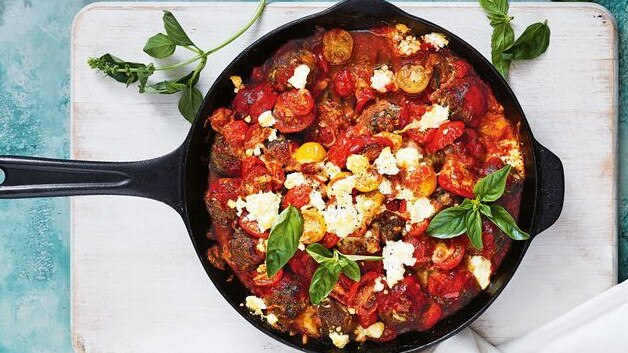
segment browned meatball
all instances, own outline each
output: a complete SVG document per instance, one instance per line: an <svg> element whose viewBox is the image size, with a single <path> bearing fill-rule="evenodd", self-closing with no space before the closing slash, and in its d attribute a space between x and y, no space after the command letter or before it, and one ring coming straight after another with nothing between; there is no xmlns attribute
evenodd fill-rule
<svg viewBox="0 0 628 353"><path fill-rule="evenodd" d="M268 143L264 156L268 161L274 161L279 163L286 170L294 170L298 164L293 157L295 152L296 152L297 146L293 141L289 140L279 139Z"/></svg>
<svg viewBox="0 0 628 353"><path fill-rule="evenodd" d="M399 125L400 107L385 100L380 100L367 108L362 112L358 118L358 122L366 125L374 133L385 132L393 132Z"/></svg>
<svg viewBox="0 0 628 353"><path fill-rule="evenodd" d="M267 77L268 81L275 90L282 92L292 88L288 81L294 73L294 69L299 65L304 64L308 66L312 73L308 77L308 81L316 75L313 71L316 71L316 56L309 50L302 48L287 49L281 48L285 51L271 61L269 64Z"/></svg>
<svg viewBox="0 0 628 353"><path fill-rule="evenodd" d="M386 241L396 241L402 238L406 221L401 217L395 213L390 211L384 211L373 220L371 224L373 234L379 239L383 246Z"/></svg>
<svg viewBox="0 0 628 353"><path fill-rule="evenodd" d="M333 300L329 300L318 306L318 314L321 320L321 335L326 336L331 332L336 332L340 327L340 331L346 333L352 333L355 328L355 324L353 320L353 316L347 311L347 307Z"/></svg>
<svg viewBox="0 0 628 353"><path fill-rule="evenodd" d="M265 259L265 255L256 249L256 242L241 229L237 226L234 230L229 241L223 244L223 257L231 267L246 272L250 272L255 270Z"/></svg>
<svg viewBox="0 0 628 353"><path fill-rule="evenodd" d="M301 315L306 308L309 301L307 294L307 289L300 282L295 280L291 276L285 275L284 276L281 281L274 286L269 294L264 297L268 310L278 316L279 322L293 320Z"/></svg>
<svg viewBox="0 0 628 353"><path fill-rule="evenodd" d="M240 149L235 148L226 142L224 135L216 134L210 153L210 165L216 172L223 176L229 176L231 177L240 176L241 172L243 153Z"/></svg>

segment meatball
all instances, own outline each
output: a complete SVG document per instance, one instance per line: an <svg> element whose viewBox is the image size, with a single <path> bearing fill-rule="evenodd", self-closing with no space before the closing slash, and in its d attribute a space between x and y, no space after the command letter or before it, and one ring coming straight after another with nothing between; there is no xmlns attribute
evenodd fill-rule
<svg viewBox="0 0 628 353"><path fill-rule="evenodd" d="M347 311L347 307L333 300L329 300L318 306L318 314L321 320L321 334L326 336L331 332L337 332L339 326L341 331L341 332L350 333L354 331L355 324L353 321L353 316Z"/></svg>
<svg viewBox="0 0 628 353"><path fill-rule="evenodd" d="M378 237L383 246L388 241L396 241L402 238L406 221L401 217L395 213L390 211L384 211L375 218L371 223L372 231L376 237Z"/></svg>
<svg viewBox="0 0 628 353"><path fill-rule="evenodd" d="M252 272L264 261L265 255L256 249L256 242L240 228L236 227L234 229L230 239L225 243L223 243L223 257L232 268L247 272Z"/></svg>
<svg viewBox="0 0 628 353"><path fill-rule="evenodd" d="M362 112L358 118L358 123L366 124L373 133L386 132L393 132L400 125L399 120L401 109L398 105L393 104L385 100L380 100L367 108Z"/></svg>
<svg viewBox="0 0 628 353"><path fill-rule="evenodd" d="M302 48L295 48L291 49L281 48L280 51L285 50L269 62L267 74L268 81L276 91L283 92L293 87L288 82L294 73L294 69L298 66L303 64L308 66L312 72L316 69L316 56L309 50ZM308 75L308 80L315 76L315 72Z"/></svg>
<svg viewBox="0 0 628 353"><path fill-rule="evenodd" d="M232 176L230 177L240 176L241 172L243 153L241 149L234 147L227 142L223 135L217 134L212 145L210 155L210 166L219 174L225 176Z"/></svg>

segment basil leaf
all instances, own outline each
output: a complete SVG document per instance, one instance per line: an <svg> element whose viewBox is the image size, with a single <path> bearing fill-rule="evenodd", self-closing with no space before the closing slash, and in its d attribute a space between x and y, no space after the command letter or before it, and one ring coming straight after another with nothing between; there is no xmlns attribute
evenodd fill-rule
<svg viewBox="0 0 628 353"><path fill-rule="evenodd" d="M529 234L521 230L517 225L515 221L505 208L504 210L502 206L495 204L490 205L492 217L488 218L503 231L507 235L511 238L515 240L526 240L530 238Z"/></svg>
<svg viewBox="0 0 628 353"><path fill-rule="evenodd" d="M494 17L498 17L501 15L507 15L509 8L509 4L507 0L479 0L480 5L489 16L489 18Z"/></svg>
<svg viewBox="0 0 628 353"><path fill-rule="evenodd" d="M466 210L471 210L473 207L474 206L470 199L465 198L462 203L458 206Z"/></svg>
<svg viewBox="0 0 628 353"><path fill-rule="evenodd" d="M151 56L155 58L165 58L173 54L175 50L176 46L172 39L164 34L158 33L152 37L148 39L148 40L143 49L144 52Z"/></svg>
<svg viewBox="0 0 628 353"><path fill-rule="evenodd" d="M359 281L361 277L361 273L359 265L356 262L345 257L346 261L346 263L342 268L342 273L354 281Z"/></svg>
<svg viewBox="0 0 628 353"><path fill-rule="evenodd" d="M326 298L333 289L339 278L340 268L338 264L327 262L319 265L312 278L309 289L309 293L310 301L315 305L320 303L325 298Z"/></svg>
<svg viewBox="0 0 628 353"><path fill-rule="evenodd" d="M496 171L480 179L476 184L473 191L476 197L483 202L493 202L500 198L504 192L507 178L512 167L508 164L507 165Z"/></svg>
<svg viewBox="0 0 628 353"><path fill-rule="evenodd" d="M119 58L107 53L98 58L91 58L88 60L88 64L91 68L96 69L119 82L127 84L127 86L137 81L139 78L136 71L139 68L145 68L148 66L141 63L127 62Z"/></svg>
<svg viewBox="0 0 628 353"><path fill-rule="evenodd" d="M476 249L481 250L483 249L482 232L482 224L480 212L476 210L472 210L467 213L465 221L466 221L466 233L472 244Z"/></svg>
<svg viewBox="0 0 628 353"><path fill-rule="evenodd" d="M194 44L188 36L172 13L164 9L163 21L164 23L164 27L168 37L171 39L174 44L182 46L194 46Z"/></svg>
<svg viewBox="0 0 628 353"><path fill-rule="evenodd" d="M200 107L203 99L203 95L197 88L188 86L183 92L178 104L178 108L180 112L189 122L193 122Z"/></svg>
<svg viewBox="0 0 628 353"><path fill-rule="evenodd" d="M149 85L144 86L143 90L144 91L140 90L140 94L145 92L147 93L170 94L175 93L186 89L187 85L181 83L170 81L162 81L155 84Z"/></svg>
<svg viewBox="0 0 628 353"><path fill-rule="evenodd" d="M466 229L465 216L468 211L464 208L460 206L454 206L446 209L438 213L431 221L426 231L428 235L437 238L444 239L456 237L464 233Z"/></svg>
<svg viewBox="0 0 628 353"><path fill-rule="evenodd" d="M355 261L378 261L383 259L383 257L379 256L356 255L348 254L340 254L344 257L350 260Z"/></svg>
<svg viewBox="0 0 628 353"><path fill-rule="evenodd" d="M546 21L533 24L527 27L520 37L516 39L512 45L503 51L503 55L504 59L513 60L528 60L536 58L545 52L549 46L551 33Z"/></svg>
<svg viewBox="0 0 628 353"><path fill-rule="evenodd" d="M492 217L490 206L482 203L479 204L479 209L480 213L485 215L487 217Z"/></svg>
<svg viewBox="0 0 628 353"><path fill-rule="evenodd" d="M308 253L317 263L321 263L333 260L333 256L331 251L319 243L309 244L306 250Z"/></svg>
<svg viewBox="0 0 628 353"><path fill-rule="evenodd" d="M514 31L512 27L509 23L503 23L495 26L493 32L491 39L492 44L491 57L492 63L504 78L507 78L509 68L511 61L510 59L505 59L502 54L504 50L512 45L514 41Z"/></svg>
<svg viewBox="0 0 628 353"><path fill-rule="evenodd" d="M275 223L271 229L267 247L266 260L266 265L268 277L272 277L293 257L297 250L300 238L303 232L303 219L298 209L290 205L280 213Z"/></svg>

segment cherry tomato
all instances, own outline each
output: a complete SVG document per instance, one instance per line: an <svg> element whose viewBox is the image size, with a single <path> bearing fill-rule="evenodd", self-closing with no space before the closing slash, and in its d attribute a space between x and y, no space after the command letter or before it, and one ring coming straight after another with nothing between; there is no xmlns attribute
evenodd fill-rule
<svg viewBox="0 0 628 353"><path fill-rule="evenodd" d="M271 186L272 190L276 191L280 190L283 186L285 181L285 174L282 166L280 163L273 161L268 161L266 164L269 174L271 178Z"/></svg>
<svg viewBox="0 0 628 353"><path fill-rule="evenodd" d="M458 60L453 63L456 78L461 78L466 77L469 72L471 71L471 67L469 63L464 60Z"/></svg>
<svg viewBox="0 0 628 353"><path fill-rule="evenodd" d="M401 327L407 327L409 320L416 320L424 303L425 299L419 282L417 276L412 275L404 277L402 281L396 284L389 291L388 295L384 295L378 296L377 304L380 319L386 326Z"/></svg>
<svg viewBox="0 0 628 353"><path fill-rule="evenodd" d="M404 181L404 185L408 188L413 191L416 196L424 197L428 197L436 190L437 184L437 176L434 170L431 166L426 165L419 167L415 170L410 173Z"/></svg>
<svg viewBox="0 0 628 353"><path fill-rule="evenodd" d="M477 159L482 159L484 152L484 148L482 144L479 140L475 131L467 128L462 136L459 140L464 147L464 153L469 155Z"/></svg>
<svg viewBox="0 0 628 353"><path fill-rule="evenodd" d="M214 131L222 133L222 128L226 125L234 120L233 111L227 108L222 107L216 109L208 118L204 126L207 126L208 121Z"/></svg>
<svg viewBox="0 0 628 353"><path fill-rule="evenodd" d="M382 150L386 147L394 148L392 141L384 137L372 136L362 136L351 138L349 141L348 155L355 154L366 154L365 151L372 151L376 158Z"/></svg>
<svg viewBox="0 0 628 353"><path fill-rule="evenodd" d="M236 120L227 124L223 127L222 132L225 137L226 141L231 144L237 146L241 146L243 142L244 142L246 138L246 134L249 128L248 124L241 120Z"/></svg>
<svg viewBox="0 0 628 353"><path fill-rule="evenodd" d="M438 129L428 129L425 131L420 131L417 129L413 129L405 132L403 134L407 136L419 144L424 145L430 141L436 136L437 130Z"/></svg>
<svg viewBox="0 0 628 353"><path fill-rule="evenodd" d="M426 148L429 153L433 153L442 149L448 145L452 144L453 142L463 134L465 127L464 123L459 121L453 121L442 124L437 130L435 134L426 145Z"/></svg>
<svg viewBox="0 0 628 353"><path fill-rule="evenodd" d="M269 236L269 231L263 232L260 231L259 227L257 222L246 219L246 214L241 215L238 220L238 225L248 234L256 238L260 238L267 239Z"/></svg>
<svg viewBox="0 0 628 353"><path fill-rule="evenodd" d="M473 171L469 169L473 165L473 161L470 157L459 155L453 156L449 155L446 159L438 176L438 184L447 191L460 196L468 198L474 198L473 189L477 181L477 177Z"/></svg>
<svg viewBox="0 0 628 353"><path fill-rule="evenodd" d="M395 74L396 80L400 89L409 94L417 94L422 92L427 86L431 77L423 66L415 64L406 64L399 69Z"/></svg>
<svg viewBox="0 0 628 353"><path fill-rule="evenodd" d="M353 94L355 89L355 80L349 68L345 68L336 74L333 79L333 88L337 95L342 98L346 98Z"/></svg>
<svg viewBox="0 0 628 353"><path fill-rule="evenodd" d="M258 124L252 124L249 128L246 134L246 137L243 145L245 149L250 149L255 148L258 144L262 144L266 140L270 133L270 129L262 127Z"/></svg>
<svg viewBox="0 0 628 353"><path fill-rule="evenodd" d="M465 253L465 244L459 241L452 241L448 243L442 242L437 243L434 249L431 260L434 264L434 266L443 270L449 270L453 269L459 265L463 258Z"/></svg>
<svg viewBox="0 0 628 353"><path fill-rule="evenodd" d="M300 239L301 242L305 244L310 244L315 243L319 241L324 237L326 230L326 225L322 214L316 209L310 208L311 209L302 210L301 212L303 219L303 233Z"/></svg>
<svg viewBox="0 0 628 353"><path fill-rule="evenodd" d="M350 59L353 48L353 39L350 33L345 30L336 28L328 31L323 35L323 54L328 61L332 64L338 65Z"/></svg>
<svg viewBox="0 0 628 353"><path fill-rule="evenodd" d="M298 250L293 257L289 260L287 265L292 273L303 283L309 285L313 275L319 265L316 262L308 253L304 251Z"/></svg>
<svg viewBox="0 0 628 353"><path fill-rule="evenodd" d="M368 83L364 82L360 84L356 84L355 97L356 95L356 107L355 109L357 113L360 113L367 103L375 98L375 94L373 90Z"/></svg>
<svg viewBox="0 0 628 353"><path fill-rule="evenodd" d="M267 274L265 264L261 264L254 275L253 280L254 284L259 287L266 287L274 285L278 283L282 279L283 275L283 269L280 269L273 277L269 278Z"/></svg>
<svg viewBox="0 0 628 353"><path fill-rule="evenodd" d="M314 106L314 100L309 90L305 89L295 89L282 93L277 99L275 106L275 110L278 112L286 110L289 110L291 115L303 115L307 114L311 112Z"/></svg>
<svg viewBox="0 0 628 353"><path fill-rule="evenodd" d="M242 184L242 179L238 178L220 178L211 183L209 190L210 197L217 200L220 204L222 208L226 208L229 200L236 201L242 192L241 188Z"/></svg>
<svg viewBox="0 0 628 353"><path fill-rule="evenodd" d="M299 185L287 191L283 199L282 204L282 208L286 208L291 205L299 209L306 205L310 202L310 194L312 190L311 186L305 185Z"/></svg>
<svg viewBox="0 0 628 353"><path fill-rule="evenodd" d="M348 299L348 305L356 310L360 324L364 327L368 327L377 321L377 314L376 316L377 306L376 297L374 294L374 288L375 280L382 275L376 272L368 272L362 276L359 282L354 283L349 292Z"/></svg>
<svg viewBox="0 0 628 353"><path fill-rule="evenodd" d="M343 305L348 306L348 299L349 291L352 285L357 282L350 279L341 273L339 279L329 296L333 298Z"/></svg>
<svg viewBox="0 0 628 353"><path fill-rule="evenodd" d="M233 101L233 108L244 116L250 115L255 122L257 118L261 113L272 109L277 99L277 93L275 93L270 85L265 83L254 86L248 86L238 91Z"/></svg>
<svg viewBox="0 0 628 353"><path fill-rule="evenodd" d="M431 263L434 246L434 241L431 237L422 235L424 236L412 237L406 240L414 246L414 251L413 256L416 260L415 265L413 265L413 268L418 269L428 268Z"/></svg>
<svg viewBox="0 0 628 353"><path fill-rule="evenodd" d="M418 329L421 331L425 331L431 329L439 321L442 316L443 312L441 305L431 299L427 304L421 316Z"/></svg>
<svg viewBox="0 0 628 353"><path fill-rule="evenodd" d="M469 110L473 118L471 126L476 126L480 119L487 113L488 109L488 99L487 95L486 88L477 84L471 84L468 88L464 97L464 107Z"/></svg>
<svg viewBox="0 0 628 353"><path fill-rule="evenodd" d="M272 190L273 187L272 182L273 182L272 177L269 173L268 169L262 166L253 166L246 175L243 175L243 188L246 190L247 194L252 194L257 193L261 191L266 192Z"/></svg>
<svg viewBox="0 0 628 353"><path fill-rule="evenodd" d="M339 242L340 238L334 234L330 233L326 233L322 240L320 242L322 245L329 249L333 248L338 242Z"/></svg>
<svg viewBox="0 0 628 353"><path fill-rule="evenodd" d="M265 165L263 161L259 158L254 156L247 156L242 162L242 169L241 171L242 175L246 175L255 167L265 167Z"/></svg>
<svg viewBox="0 0 628 353"><path fill-rule="evenodd" d="M428 278L428 292L434 296L450 301L456 301L461 297L463 290L472 286L475 285L473 277L469 271L457 269L458 270L445 272L437 271L431 273Z"/></svg>

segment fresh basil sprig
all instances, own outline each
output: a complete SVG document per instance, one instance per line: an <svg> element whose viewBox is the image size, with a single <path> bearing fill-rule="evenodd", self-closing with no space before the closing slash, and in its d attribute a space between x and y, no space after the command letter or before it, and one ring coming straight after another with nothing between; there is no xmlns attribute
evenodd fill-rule
<svg viewBox="0 0 628 353"><path fill-rule="evenodd" d="M294 255L298 249L299 241L303 232L303 219L299 210L293 206L289 206L280 213L274 225L272 226L268 240L265 263L268 277L274 276Z"/></svg>
<svg viewBox="0 0 628 353"><path fill-rule="evenodd" d="M493 28L493 32L491 38L491 59L493 64L503 77L507 77L510 65L513 60L530 60L539 56L544 53L549 45L550 37L550 30L546 21L533 24L527 27L520 37L515 40L515 36L514 31L510 23L514 18L508 14L509 6L508 0L478 0L490 20L490 24Z"/></svg>
<svg viewBox="0 0 628 353"><path fill-rule="evenodd" d="M529 239L530 235L519 228L510 214L500 205L487 203L496 201L503 195L511 166L507 165L479 180L473 190L476 199L466 199L458 206L446 208L437 214L431 221L426 231L428 235L441 239L446 239L456 237L466 233L473 246L479 250L483 250L482 235L482 215L486 217L511 238L515 240L524 240Z"/></svg>
<svg viewBox="0 0 628 353"><path fill-rule="evenodd" d="M172 13L164 10L163 19L165 34L159 33L149 38L143 49L145 53L156 59L162 59L171 56L179 46L191 52L195 55L186 61L166 66L158 66L152 63L140 63L128 62L109 54L105 54L97 58L88 58L88 64L91 68L99 71L119 82L124 83L128 86L138 81L139 93L171 94L182 92L178 105L181 115L189 121L193 121L201 105L204 95L195 87L199 80L199 75L206 65L209 55L219 50L236 39L255 23L262 13L266 4L266 0L260 0L255 13L248 23L232 36L217 46L205 51L201 49L193 42ZM157 71L168 71L188 66L193 63L197 63L195 68L189 73L182 77L151 84L148 83L148 78Z"/></svg>
<svg viewBox="0 0 628 353"><path fill-rule="evenodd" d="M312 278L309 290L309 294L312 304L318 304L329 295L338 281L341 273L345 275L356 282L360 280L361 276L360 268L356 261L377 261L383 259L378 256L368 256L343 254L334 248L333 252L320 244L315 243L309 245L306 250L319 265Z"/></svg>

